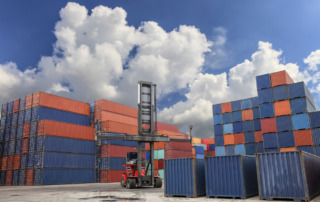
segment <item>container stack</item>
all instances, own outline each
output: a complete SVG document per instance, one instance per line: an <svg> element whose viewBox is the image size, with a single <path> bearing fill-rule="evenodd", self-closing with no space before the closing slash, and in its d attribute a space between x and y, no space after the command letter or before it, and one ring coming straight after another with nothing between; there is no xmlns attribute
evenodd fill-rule
<svg viewBox="0 0 320 202"><path fill-rule="evenodd" d="M262 144L261 131L261 127L260 118L258 97L254 97L247 99L213 105L214 126L215 140L215 152L216 156L235 155L241 154L252 155L261 149Z"/></svg>
<svg viewBox="0 0 320 202"><path fill-rule="evenodd" d="M89 105L85 103L53 95L41 92L37 92L23 98L15 100L2 106L2 117L7 120L3 132L5 141L1 169L1 176L5 176L5 185L29 185L81 183L94 182L95 153L94 132L93 128L89 127Z"/></svg>
<svg viewBox="0 0 320 202"><path fill-rule="evenodd" d="M206 145L207 148L207 152L206 157L216 156L215 155L215 142L214 138L207 138L205 139L201 139L201 143Z"/></svg>

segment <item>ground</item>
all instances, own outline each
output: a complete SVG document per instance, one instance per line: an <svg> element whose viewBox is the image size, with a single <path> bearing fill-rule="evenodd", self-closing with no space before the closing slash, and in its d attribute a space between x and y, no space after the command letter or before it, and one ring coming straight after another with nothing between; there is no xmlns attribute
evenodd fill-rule
<svg viewBox="0 0 320 202"><path fill-rule="evenodd" d="M92 184L59 185L41 186L4 186L0 187L0 201L21 201L25 202L30 201L46 201L69 201L118 201L150 201L154 202L163 201L202 201L240 201L240 199L218 199L202 197L196 198L174 197L164 197L164 188L159 189L146 187L138 189L131 189L131 190L120 187L120 183L94 183ZM246 202L250 201L260 201L258 197L254 197L246 200ZM320 201L320 196L313 200L314 201Z"/></svg>

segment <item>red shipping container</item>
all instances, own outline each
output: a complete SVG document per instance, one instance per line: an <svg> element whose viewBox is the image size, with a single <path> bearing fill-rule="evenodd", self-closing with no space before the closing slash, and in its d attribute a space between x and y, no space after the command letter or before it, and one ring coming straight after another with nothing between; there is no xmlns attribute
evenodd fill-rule
<svg viewBox="0 0 320 202"><path fill-rule="evenodd" d="M184 133L180 133L179 131L179 133L165 130L158 130L157 133L163 135L167 136L174 139L186 139L186 138L188 135Z"/></svg>
<svg viewBox="0 0 320 202"><path fill-rule="evenodd" d="M102 170L104 171L100 171L100 182L103 183L120 182L122 177L122 174L126 172L123 170Z"/></svg>
<svg viewBox="0 0 320 202"><path fill-rule="evenodd" d="M78 139L89 140L95 140L94 128L89 127L87 126L83 126L79 125L60 122L48 120L43 120L38 122L38 128L37 132L38 136L41 135L48 135L61 137L65 137Z"/></svg>
<svg viewBox="0 0 320 202"><path fill-rule="evenodd" d="M103 121L112 121L127 124L131 125L138 126L138 119L136 118L131 117L106 111L100 111L101 114L99 115L100 117L100 122Z"/></svg>
<svg viewBox="0 0 320 202"><path fill-rule="evenodd" d="M255 136L255 142L263 142L263 136L261 131L256 131L254 132Z"/></svg>
<svg viewBox="0 0 320 202"><path fill-rule="evenodd" d="M7 165L7 171L12 171L13 169L13 160L14 156L8 156Z"/></svg>
<svg viewBox="0 0 320 202"><path fill-rule="evenodd" d="M201 144L209 144L207 142L209 141L206 139L201 139Z"/></svg>
<svg viewBox="0 0 320 202"><path fill-rule="evenodd" d="M296 146L312 146L313 144L312 133L310 129L306 129L308 130L302 130L294 131L294 137Z"/></svg>
<svg viewBox="0 0 320 202"><path fill-rule="evenodd" d="M5 185L7 186L11 186L12 185L13 175L13 171L8 171L6 172L5 181Z"/></svg>
<svg viewBox="0 0 320 202"><path fill-rule="evenodd" d="M149 143L145 143L145 150L150 150L150 144Z"/></svg>
<svg viewBox="0 0 320 202"><path fill-rule="evenodd" d="M165 143L163 142L158 142L158 145L159 149L165 149Z"/></svg>
<svg viewBox="0 0 320 202"><path fill-rule="evenodd" d="M159 159L158 162L158 169L164 169L164 159Z"/></svg>
<svg viewBox="0 0 320 202"><path fill-rule="evenodd" d="M161 122L157 122L157 130L165 130L173 132L179 132L179 127L174 125L169 124Z"/></svg>
<svg viewBox="0 0 320 202"><path fill-rule="evenodd" d="M82 102L59 96L42 92L37 92L33 94L32 108L33 107L38 106L42 106L70 112L84 115L89 116L90 114L90 105L87 103Z"/></svg>
<svg viewBox="0 0 320 202"><path fill-rule="evenodd" d="M242 113L242 120L245 121L249 120L253 120L253 113L252 109L246 109L248 110L243 110Z"/></svg>
<svg viewBox="0 0 320 202"><path fill-rule="evenodd" d="M235 134L234 135L234 140L235 144L244 144L245 142L244 133L237 133Z"/></svg>
<svg viewBox="0 0 320 202"><path fill-rule="evenodd" d="M222 112L222 113L231 112L232 112L231 103L232 102L226 102L228 103L223 103L221 104Z"/></svg>
<svg viewBox="0 0 320 202"><path fill-rule="evenodd" d="M154 169L158 170L159 169L158 166L158 160L154 160Z"/></svg>
<svg viewBox="0 0 320 202"><path fill-rule="evenodd" d="M137 148L133 147L124 146L112 145L101 145L101 156L102 158L109 157L125 157L127 156L127 152L137 152Z"/></svg>
<svg viewBox="0 0 320 202"><path fill-rule="evenodd" d="M20 159L21 156L19 155L15 155L13 161L13 170L19 170L20 168L20 161L21 157Z"/></svg>
<svg viewBox="0 0 320 202"><path fill-rule="evenodd" d="M122 133L126 134L137 135L138 133L138 126L121 123L112 121L104 121L102 122L101 123L101 132L107 132Z"/></svg>
<svg viewBox="0 0 320 202"><path fill-rule="evenodd" d="M27 95L25 101L25 109L33 108L32 107L32 102L33 94L29 94L31 95Z"/></svg>
<svg viewBox="0 0 320 202"><path fill-rule="evenodd" d="M215 151L210 151L210 156L215 156Z"/></svg>
<svg viewBox="0 0 320 202"><path fill-rule="evenodd" d="M7 170L7 166L8 158L7 156L3 157L2 156L1 163L1 171L6 171Z"/></svg>
<svg viewBox="0 0 320 202"><path fill-rule="evenodd" d="M23 127L23 133L22 137L24 138L29 137L30 131L30 123L26 123L28 124L24 124Z"/></svg>
<svg viewBox="0 0 320 202"><path fill-rule="evenodd" d="M283 71L275 72L276 73L271 73L270 78L271 76L271 81L272 87L282 85L295 83L294 82L292 79L284 69Z"/></svg>
<svg viewBox="0 0 320 202"><path fill-rule="evenodd" d="M30 169L26 171L26 185L33 185L34 174L34 170L32 169Z"/></svg>
<svg viewBox="0 0 320 202"><path fill-rule="evenodd" d="M277 132L276 121L276 119L274 118L264 118L266 119L261 119L261 123L262 133L266 133Z"/></svg>
<svg viewBox="0 0 320 202"><path fill-rule="evenodd" d="M158 142L154 142L154 150L158 150L159 148Z"/></svg>
<svg viewBox="0 0 320 202"><path fill-rule="evenodd" d="M128 116L136 118L138 118L138 110L135 108L124 105L106 100L97 100L99 101L95 101L95 120L100 120L100 117L98 116L100 111L107 111L111 112Z"/></svg>
<svg viewBox="0 0 320 202"><path fill-rule="evenodd" d="M13 113L20 111L19 110L20 99L17 99L13 101Z"/></svg>
<svg viewBox="0 0 320 202"><path fill-rule="evenodd" d="M190 151L188 152L192 151L192 144L188 142L166 142L165 145L165 150L175 150Z"/></svg>
<svg viewBox="0 0 320 202"><path fill-rule="evenodd" d="M165 150L165 159L183 158L192 158L193 155L191 150L189 151L173 150ZM195 152L194 155L195 157Z"/></svg>
<svg viewBox="0 0 320 202"><path fill-rule="evenodd" d="M24 138L26 139L22 139L21 148L21 154L27 153L28 152L29 138Z"/></svg>

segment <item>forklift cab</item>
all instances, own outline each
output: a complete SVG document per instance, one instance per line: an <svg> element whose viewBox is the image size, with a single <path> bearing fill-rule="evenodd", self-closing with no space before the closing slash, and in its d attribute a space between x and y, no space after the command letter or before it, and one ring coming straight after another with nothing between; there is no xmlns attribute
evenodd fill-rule
<svg viewBox="0 0 320 202"><path fill-rule="evenodd" d="M137 163L138 153L136 152L129 152L127 153L126 164L136 164Z"/></svg>

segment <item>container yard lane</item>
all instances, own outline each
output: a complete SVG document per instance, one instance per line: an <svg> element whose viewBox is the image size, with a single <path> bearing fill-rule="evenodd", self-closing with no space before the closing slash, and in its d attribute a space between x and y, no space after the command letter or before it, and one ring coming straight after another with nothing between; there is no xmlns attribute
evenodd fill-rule
<svg viewBox="0 0 320 202"><path fill-rule="evenodd" d="M212 201L242 201L241 199L221 198L211 198L201 197L197 198L175 197L164 197L164 188L159 189L155 188L145 187L138 189L132 189L130 190L121 188L119 183L92 183L90 184L57 185L41 186L5 186L0 188L0 201L13 201L17 202L21 201L26 202L33 201L84 201L82 202L89 201L150 201L154 202L163 201ZM257 196L244 200L247 201L261 201ZM311 201L320 201L320 197L317 197Z"/></svg>

